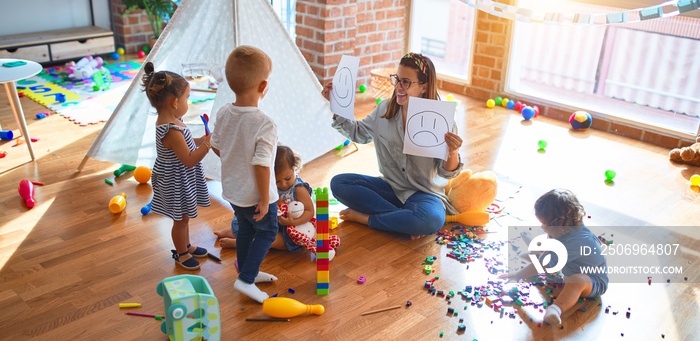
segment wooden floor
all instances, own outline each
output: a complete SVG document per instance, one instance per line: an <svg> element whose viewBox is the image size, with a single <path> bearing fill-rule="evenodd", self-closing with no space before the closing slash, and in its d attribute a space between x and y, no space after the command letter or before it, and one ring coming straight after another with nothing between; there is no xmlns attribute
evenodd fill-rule
<svg viewBox="0 0 700 341"><path fill-rule="evenodd" d="M221 305L222 339L289 340L312 339L341 340L437 340L444 331L443 339L486 340L542 340L563 339L586 340L698 340L700 291L698 281L700 231L682 237L682 255L687 261L688 282L667 284L663 277L654 277L653 285L612 283L600 302L579 303L577 310L566 314L563 329L537 325L543 314L530 308L520 311L515 319L503 318L486 307L477 308L455 298L449 306L445 300L428 294L422 283L438 274L437 288L447 291L487 282L489 276L480 259L468 267L446 256L447 248L436 243L432 235L415 241L403 236L377 232L356 224L343 223L334 231L343 242L331 264L331 295L315 295L315 264L309 261L308 253L269 252L261 269L280 277L276 283L259 285L263 291L326 306L325 315L296 317L289 323L244 322L246 318L262 317L261 306L233 290L235 250L220 250L212 231L228 228L233 212L221 197L220 183L209 182L213 205L200 210L200 216L190 222L193 242L221 256L222 264L206 259L196 274L207 278ZM151 185L140 185L130 177L119 179L113 188L102 181L118 166L91 160L80 174L75 170L103 124L81 127L57 115L38 121L33 114L46 109L23 97L22 102L32 135L41 139L34 145L38 160L31 163L25 146L12 147L13 141L0 144L9 155L0 161L0 331L0 340L168 340L160 330L160 321L127 315L117 307L119 302L139 302L144 306L133 311L163 314L163 300L156 292L156 284L166 277L186 273L171 260L170 220L156 215L142 216L139 211L151 199ZM499 198L507 213L488 224L493 239L503 237L509 225L538 225L531 210L535 197L554 187L568 187L580 197L588 211L587 225L595 226L627 225L686 226L698 225L699 194L689 186L689 177L700 169L670 164L665 149L597 131L571 132L566 124L541 117L525 123L513 112L502 108L486 109L482 103L460 97L456 120L465 142L461 152L466 166L476 171L493 170L499 175ZM342 172L378 173L372 145L359 146L357 152L352 145L340 151L334 151L306 165L300 176L314 186L328 186L332 175ZM36 207L28 210L16 192L20 179L43 181L46 186L36 187ZM119 215L112 215L106 207L110 198L120 192L127 193L128 207ZM5 95L0 97L0 122L4 129L16 129ZM410 299L412 307L361 317L364 311L403 304ZM373 106L373 99L360 94L357 114L366 114ZM422 274L422 259L437 255L434 274ZM604 183L604 170L613 168L618 174L613 185ZM548 141L546 153L537 153L537 140ZM455 332L462 317L467 330L462 335ZM447 316L447 307L454 307L459 316ZM366 276L367 284L356 284L357 277Z"/></svg>

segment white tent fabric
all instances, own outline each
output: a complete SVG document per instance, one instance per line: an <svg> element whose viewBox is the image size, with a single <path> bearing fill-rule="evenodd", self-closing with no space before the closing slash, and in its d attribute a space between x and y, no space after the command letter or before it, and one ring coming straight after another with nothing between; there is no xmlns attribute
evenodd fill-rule
<svg viewBox="0 0 700 341"><path fill-rule="evenodd" d="M297 151L305 162L315 159L342 143L345 139L330 127L331 122L328 102L320 95L321 86L305 60L266 0L184 0L145 61L153 62L156 70L166 70L182 73L192 64L216 65L222 69L230 52L238 45L250 45L260 48L272 58L273 66L269 91L259 107L278 124L280 142ZM141 70L89 150L79 168L80 170L88 158L123 164L152 166L156 158L155 139L155 114L140 86ZM210 130L215 128L215 114L220 107L235 100L235 96L224 80L219 86L210 116ZM207 177L217 180L221 178L220 161L212 152L203 161ZM202 136L203 125L187 123L195 136Z"/></svg>

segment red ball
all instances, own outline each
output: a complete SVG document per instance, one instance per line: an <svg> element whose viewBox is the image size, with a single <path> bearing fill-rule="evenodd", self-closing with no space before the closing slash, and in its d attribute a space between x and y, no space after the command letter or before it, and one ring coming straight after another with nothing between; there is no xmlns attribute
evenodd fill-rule
<svg viewBox="0 0 700 341"><path fill-rule="evenodd" d="M535 112L535 116L533 117L538 117L540 112L540 110L538 106L533 106L534 112Z"/></svg>
<svg viewBox="0 0 700 341"><path fill-rule="evenodd" d="M524 106L522 102L518 101L517 101L514 108L517 112L521 112L521 110L522 110Z"/></svg>
<svg viewBox="0 0 700 341"><path fill-rule="evenodd" d="M140 58L144 58L146 54L145 53L144 51L138 51L137 55L139 59Z"/></svg>

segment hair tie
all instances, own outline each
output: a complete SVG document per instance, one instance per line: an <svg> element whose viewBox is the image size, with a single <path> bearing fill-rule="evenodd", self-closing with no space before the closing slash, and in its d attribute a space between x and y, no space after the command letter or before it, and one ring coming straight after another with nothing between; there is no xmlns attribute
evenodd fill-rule
<svg viewBox="0 0 700 341"><path fill-rule="evenodd" d="M426 74L426 64L423 60L422 56L418 54L412 52L407 53L402 59L409 59L413 60L416 65L423 74Z"/></svg>

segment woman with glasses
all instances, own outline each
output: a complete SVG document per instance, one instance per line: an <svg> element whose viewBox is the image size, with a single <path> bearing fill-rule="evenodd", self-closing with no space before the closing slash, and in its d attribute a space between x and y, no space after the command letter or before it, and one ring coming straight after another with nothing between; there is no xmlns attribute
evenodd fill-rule
<svg viewBox="0 0 700 341"><path fill-rule="evenodd" d="M340 219L361 223L378 230L408 234L412 239L437 232L445 222L446 210L450 215L458 213L451 205L444 191L448 181L459 174L463 166L458 151L462 143L455 126L444 135L449 151L448 160L404 154L403 151L409 96L439 100L435 68L431 60L422 54L408 53L400 60L397 73L390 76L395 89L390 100L381 102L370 115L359 121L349 120L334 114L332 126L347 138L357 143L374 143L381 176L377 177L358 174L338 174L331 179L331 190L335 198L349 208L340 212ZM332 87L332 83L327 83L322 92L327 100Z"/></svg>

